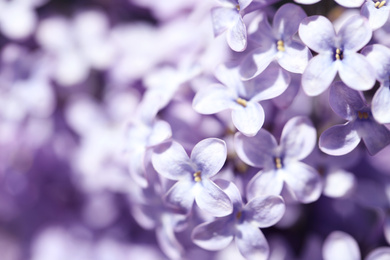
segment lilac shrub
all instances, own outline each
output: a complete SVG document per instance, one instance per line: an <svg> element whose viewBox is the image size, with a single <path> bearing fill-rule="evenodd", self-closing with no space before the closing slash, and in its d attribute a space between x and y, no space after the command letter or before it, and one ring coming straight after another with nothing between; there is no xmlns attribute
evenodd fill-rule
<svg viewBox="0 0 390 260"><path fill-rule="evenodd" d="M290 0L165 0L58 1L50 0L0 0L0 238L1 260L36 260L85 259L102 260L135 259L214 260L261 259L268 260L316 259L369 260L390 259L390 177L390 31L389 2L379 0Z"/></svg>

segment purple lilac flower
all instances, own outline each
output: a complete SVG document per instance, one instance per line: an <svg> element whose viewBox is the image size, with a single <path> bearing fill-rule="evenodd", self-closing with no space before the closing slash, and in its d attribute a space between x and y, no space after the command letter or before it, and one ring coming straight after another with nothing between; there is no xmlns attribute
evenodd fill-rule
<svg viewBox="0 0 390 260"><path fill-rule="evenodd" d="M193 99L193 106L196 111L203 114L213 114L228 109L232 109L232 120L235 127L241 132L246 135L251 136L255 135L260 129L264 122L264 111L262 107L258 102L276 97L285 91L290 81L289 75L284 71L276 66L271 66L259 76L249 81L242 82L238 72L238 68L229 68L221 66L216 69L216 76L218 80L224 84L214 84L207 88L200 90Z"/></svg>
<svg viewBox="0 0 390 260"><path fill-rule="evenodd" d="M258 22L257 31L250 35L250 39L254 41L258 46L244 58L240 66L240 73L243 79L247 80L255 77L264 71L273 60L276 60L280 66L290 72L297 73L303 73L311 56L311 54L308 48L300 42L292 38L297 32L300 23L306 16L306 15L302 8L293 4L286 4L281 7L278 10L275 14L272 27L265 16L259 16L260 21L255 20L254 22Z"/></svg>
<svg viewBox="0 0 390 260"><path fill-rule="evenodd" d="M369 153L373 155L381 150L390 143L390 132L387 128L376 121L373 116L370 107L365 101L364 97L359 92L349 88L343 82L335 82L331 87L329 97L330 105L334 112L349 122L342 125L333 126L322 133L319 140L319 146L322 151L331 155L343 155L348 153L355 149L362 139L363 139Z"/></svg>
<svg viewBox="0 0 390 260"><path fill-rule="evenodd" d="M386 22L389 17L390 11L390 6L388 5L388 1L380 0L366 0L366 1L362 7L361 11L361 15L367 18L369 22L372 29L375 30L383 26Z"/></svg>
<svg viewBox="0 0 390 260"><path fill-rule="evenodd" d="M280 145L278 145L276 139L268 132L262 129L253 137L247 137L239 133L235 137L235 146L238 156L246 163L255 167L264 168L256 174L248 184L247 191L247 197L250 199L260 195L268 195L266 194L278 195L281 193L284 183L292 191L298 201L305 203L309 203L318 199L322 190L322 182L317 170L306 164L299 161L310 155L316 143L316 131L309 119L305 117L294 117L288 121L283 129L281 137Z"/></svg>
<svg viewBox="0 0 390 260"><path fill-rule="evenodd" d="M362 50L362 54L365 55L372 66L375 70L376 76L380 83L380 87L375 94L372 100L372 113L376 121L383 124L386 123L390 123L390 63L390 49L382 45L375 44L366 47Z"/></svg>
<svg viewBox="0 0 390 260"><path fill-rule="evenodd" d="M324 260L362 260L361 255L358 243L356 241L353 237L346 233L341 231L334 231L325 239L323 247L322 253ZM384 260L390 258L390 247L381 247L375 249L368 254L364 259L367 260Z"/></svg>
<svg viewBox="0 0 390 260"><path fill-rule="evenodd" d="M372 32L366 20L359 15L350 17L343 25L337 33L331 23L326 17L320 16L313 16L305 18L299 27L299 34L303 42L314 51L320 54L311 59L302 76L302 86L305 92L310 96L319 95L329 87L338 72L341 79L347 86L357 90L367 90L372 88L375 82L375 71L363 55L356 52L366 45L371 38Z"/></svg>
<svg viewBox="0 0 390 260"><path fill-rule="evenodd" d="M209 138L201 141L195 145L189 158L182 145L174 141L168 145L161 146L155 150L152 156L152 163L157 172L166 178L177 181L166 194L165 197L167 203L187 213L191 210L194 200L201 209L215 216L224 216L230 214L233 208L229 198L210 178L216 175L225 163L227 154L226 145L224 141L216 138Z"/></svg>
<svg viewBox="0 0 390 260"><path fill-rule="evenodd" d="M239 251L245 258L250 260L255 259L268 259L269 251L269 247L266 239L259 228L270 227L279 221L285 212L285 206L282 198L278 196L265 196L257 197L251 200L245 205L243 205L241 195L237 187L231 182L218 180L218 183L229 196L233 204L233 211L230 215L201 224L194 228L192 235L192 239L194 243L203 248L209 250L219 250L228 246L234 238Z"/></svg>

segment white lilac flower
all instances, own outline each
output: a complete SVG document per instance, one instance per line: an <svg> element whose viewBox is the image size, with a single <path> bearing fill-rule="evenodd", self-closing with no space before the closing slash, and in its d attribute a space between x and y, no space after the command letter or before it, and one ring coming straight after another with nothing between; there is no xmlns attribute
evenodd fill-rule
<svg viewBox="0 0 390 260"><path fill-rule="evenodd" d="M322 250L323 260L360 260L362 259L358 243L356 241L353 237L346 233L341 231L334 231L328 235L324 242ZM380 247L371 251L363 260L383 260L390 259L390 247Z"/></svg>
<svg viewBox="0 0 390 260"><path fill-rule="evenodd" d="M269 247L266 239L259 228L270 227L279 221L285 212L285 206L282 198L278 196L265 196L257 197L251 200L245 205L243 204L240 192L234 184L228 181L218 180L218 183L229 196L233 204L233 211L230 215L216 219L212 221L201 224L194 228L192 234L192 239L194 243L203 248L209 250L220 250L227 247L231 242L234 239L238 249L245 259L252 260L264 260L268 259L269 251Z"/></svg>
<svg viewBox="0 0 390 260"><path fill-rule="evenodd" d="M390 49L382 45L378 44L374 44L366 47L362 50L362 54L365 55L372 66L375 70L376 76L380 83L380 87L376 92L372 100L372 113L375 119L380 123L390 123L390 63Z"/></svg>
<svg viewBox="0 0 390 260"><path fill-rule="evenodd" d="M367 21L362 17L358 15L350 17L343 25L337 33L332 24L326 17L320 16L313 16L305 18L301 23L299 27L299 35L302 41L311 49L319 54L310 60L302 76L302 86L305 92L310 96L318 95L325 91L330 85L338 72L341 79L345 84L354 89L359 90L367 90L373 88L375 81L375 71L363 55L356 52L368 43L372 36L372 32Z"/></svg>
<svg viewBox="0 0 390 260"><path fill-rule="evenodd" d="M219 66L215 72L217 79L223 84L214 84L199 91L193 99L193 106L196 111L203 114L213 114L228 109L232 109L232 120L235 127L241 132L246 135L251 136L255 135L263 125L265 116L263 108L258 102L264 100L271 99L278 96L286 90L290 80L289 75L284 70L277 66L270 66L261 74L257 77L248 81L242 82L238 72L238 68L228 68L224 66Z"/></svg>
<svg viewBox="0 0 390 260"><path fill-rule="evenodd" d="M367 0L364 4L361 9L361 15L367 18L373 30L375 30L381 27L385 24L389 17L390 11L390 7L388 3L388 1L382 0Z"/></svg>
<svg viewBox="0 0 390 260"><path fill-rule="evenodd" d="M375 120L372 114L370 107L365 101L361 93L350 88L341 82L336 82L331 86L329 100L330 105L333 111L346 120L348 120L348 122L342 125L336 125L324 131L321 135L319 141L319 146L322 151L328 154L337 156L347 154L357 147L362 138L366 146L369 153L372 155L376 154L390 143L390 132L386 127Z"/></svg>
<svg viewBox="0 0 390 260"><path fill-rule="evenodd" d="M306 16L302 8L293 4L286 4L279 8L274 17L272 27L269 24L266 16L259 16L260 21L254 20L254 23L258 23L256 31L248 37L258 46L244 58L240 66L240 73L243 79L247 80L255 77L264 71L272 61L276 60L280 66L290 72L297 73L303 73L311 56L309 49L305 45L293 38L297 31L300 23Z"/></svg>
<svg viewBox="0 0 390 260"><path fill-rule="evenodd" d="M152 157L152 164L156 171L161 175L169 179L177 181L167 193L165 198L167 203L180 210L186 213L190 212L194 201L203 210L215 216L224 216L230 214L233 208L229 198L210 178L216 175L225 163L227 155L226 145L224 141L216 138L209 138L201 141L195 145L189 157L183 147L178 143L174 141L168 145L162 145L154 150Z"/></svg>
<svg viewBox="0 0 390 260"><path fill-rule="evenodd" d="M322 190L322 182L319 174L316 169L300 161L309 155L313 149L316 143L316 131L309 119L305 117L294 117L288 121L283 129L281 137L280 145L278 145L276 139L268 132L262 129L253 137L247 137L238 132L235 137L235 147L238 155L246 164L263 169L254 176L248 184L247 189L247 197L250 199L260 195L265 195L269 194L276 195L280 194L284 185L290 189L298 201L305 203L309 203L318 199Z"/></svg>

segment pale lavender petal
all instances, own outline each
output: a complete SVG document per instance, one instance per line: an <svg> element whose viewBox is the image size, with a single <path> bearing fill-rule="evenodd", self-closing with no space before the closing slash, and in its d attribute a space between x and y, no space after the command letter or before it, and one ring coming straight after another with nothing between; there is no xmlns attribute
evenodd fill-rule
<svg viewBox="0 0 390 260"><path fill-rule="evenodd" d="M194 170L190 165L190 160L186 152L182 146L174 141L160 146L155 149L152 155L152 163L155 170L160 174L166 178L173 180L186 179L193 174Z"/></svg>
<svg viewBox="0 0 390 260"><path fill-rule="evenodd" d="M319 141L319 146L322 151L327 154L337 156L346 154L350 152L355 149L361 140L356 130L354 129L353 124L347 123L343 125L337 125L330 128L324 131L321 135Z"/></svg>
<svg viewBox="0 0 390 260"><path fill-rule="evenodd" d="M382 82L382 83L387 80L389 79L390 69L390 49L387 47L383 45L378 44L374 44L366 47L360 52L363 54L374 69L378 80Z"/></svg>
<svg viewBox="0 0 390 260"><path fill-rule="evenodd" d="M173 207L174 208L179 210L185 214L189 213L192 207L195 197L194 191L195 185L194 181L182 180L180 181L179 181L170 188L164 198L164 199L168 205Z"/></svg>
<svg viewBox="0 0 390 260"><path fill-rule="evenodd" d="M206 88L200 90L194 97L192 105L195 111L202 114L213 114L224 110L232 107L235 102L234 100L237 98L236 94L231 91L226 87L222 85L218 84L213 84Z"/></svg>
<svg viewBox="0 0 390 260"><path fill-rule="evenodd" d="M338 170L333 170L326 175L325 177L323 194L329 197L334 198L340 198L350 194L356 187L357 183L356 184L356 179L354 174L341 169L336 169Z"/></svg>
<svg viewBox="0 0 390 260"><path fill-rule="evenodd" d="M379 29L381 27L385 24L389 17L390 9L389 5L386 5L380 8L376 8L375 6L375 2L373 1L366 1L366 3L362 6L361 11L361 15L367 18L370 25L373 30Z"/></svg>
<svg viewBox="0 0 390 260"><path fill-rule="evenodd" d="M285 109L289 107L294 100L298 93L300 89L301 85L301 76L300 74L290 73L290 79L291 77L290 83L287 88L281 95L276 97L272 99L273 103L279 108L281 109Z"/></svg>
<svg viewBox="0 0 390 260"><path fill-rule="evenodd" d="M238 11L232 8L222 7L216 7L211 10L211 13L213 25L214 35L217 36L221 34L229 28L233 26L236 21L237 17L239 16Z"/></svg>
<svg viewBox="0 0 390 260"><path fill-rule="evenodd" d="M285 51L279 53L278 63L285 69L290 72L294 73L298 73L302 74L307 66L309 61L312 57L311 53L307 47L300 43L295 41L290 42L285 44Z"/></svg>
<svg viewBox="0 0 390 260"><path fill-rule="evenodd" d="M243 209L245 216L245 220L250 222L255 225L261 228L269 227L277 223L283 216L285 212L285 205L283 199L279 196L262 196L260 197L256 197L248 202L248 203Z"/></svg>
<svg viewBox="0 0 390 260"><path fill-rule="evenodd" d="M291 159L297 160L301 160L307 157L312 151L316 145L317 137L316 129L314 127L310 119L304 116L298 116L289 120L284 127L281 136L280 146L282 147L282 156L284 157L284 161L286 162Z"/></svg>
<svg viewBox="0 0 390 260"><path fill-rule="evenodd" d="M335 63L332 56L329 52L325 54L320 54L311 59L308 64L302 76L302 87L306 94L310 96L315 96L320 94L326 90L331 84L333 80L337 73L338 68L336 62Z"/></svg>
<svg viewBox="0 0 390 260"><path fill-rule="evenodd" d="M364 0L335 0L336 2L342 6L350 8L359 7L363 4Z"/></svg>
<svg viewBox="0 0 390 260"><path fill-rule="evenodd" d="M248 136L253 136L260 130L263 125L265 117L264 111L262 107L259 103L250 101L245 107L240 105L236 106L232 111L232 120L235 127L242 133Z"/></svg>
<svg viewBox="0 0 390 260"><path fill-rule="evenodd" d="M184 253L184 249L180 243L178 241L175 236L174 231L172 227L169 223L167 223L169 220L170 215L166 215L168 216L163 217L161 225L159 225L156 229L156 236L158 244L163 252L172 259L182 259L182 254ZM165 218L166 220L163 219Z"/></svg>
<svg viewBox="0 0 390 260"><path fill-rule="evenodd" d="M347 120L352 120L356 118L356 114L358 110L365 109L366 105L360 93L348 87L342 82L338 81L338 82L333 83L330 89L329 99L329 103L333 111L341 117Z"/></svg>
<svg viewBox="0 0 390 260"><path fill-rule="evenodd" d="M301 4L305 4L307 5L316 3L322 1L320 0L293 0L296 2Z"/></svg>
<svg viewBox="0 0 390 260"><path fill-rule="evenodd" d="M288 3L280 7L275 14L273 21L273 26L275 34L279 36L283 36L283 40L292 37L298 30L300 22L306 17L306 15L302 8L296 5Z"/></svg>
<svg viewBox="0 0 390 260"><path fill-rule="evenodd" d="M147 146L150 147L157 145L168 139L172 136L172 131L170 125L166 122L162 120L158 120L153 124L152 129L150 135L147 140Z"/></svg>
<svg viewBox="0 0 390 260"><path fill-rule="evenodd" d="M237 186L232 182L226 180L220 179L218 179L214 181L216 185L218 185L221 189L221 190L227 194L230 199L232 203L234 208L241 209L242 207L242 199L241 194Z"/></svg>
<svg viewBox="0 0 390 260"><path fill-rule="evenodd" d="M248 80L253 78L257 76L265 70L268 66L274 59L277 53L276 45L263 45L248 54L243 60L240 66L240 74L244 80Z"/></svg>
<svg viewBox="0 0 390 260"><path fill-rule="evenodd" d="M371 155L375 155L381 150L390 144L390 131L383 125L378 124L375 120L366 120L359 122L355 122L359 136L362 138L365 145L368 151Z"/></svg>
<svg viewBox="0 0 390 260"><path fill-rule="evenodd" d="M242 81L240 76L238 67L227 67L224 63L223 65L219 65L215 70L215 74L216 78L228 88L232 91L231 92L235 94L234 97L238 97L235 95L245 95L245 88Z"/></svg>
<svg viewBox="0 0 390 260"><path fill-rule="evenodd" d="M376 75L374 69L362 54L352 52L348 52L344 51L344 57L341 61L338 69L340 77L345 84L352 88L356 90L360 90L362 91L371 89L375 85Z"/></svg>
<svg viewBox="0 0 390 260"><path fill-rule="evenodd" d="M372 31L367 20L363 17L359 15L354 15L344 22L338 33L337 33L342 43L344 51L346 50L351 51L357 51L364 47L370 40L372 36Z"/></svg>
<svg viewBox="0 0 390 260"><path fill-rule="evenodd" d="M365 260L386 260L390 259L390 247L380 247L378 248L377 248L368 254Z"/></svg>
<svg viewBox="0 0 390 260"><path fill-rule="evenodd" d="M146 178L145 175L145 168L144 164L145 150L142 149L140 150L135 151L129 155L129 172L131 177L139 186L143 187L147 187L148 183Z"/></svg>
<svg viewBox="0 0 390 260"><path fill-rule="evenodd" d="M256 102L264 100L271 99L280 95L286 90L290 81L290 77L288 73L281 68L275 63L271 63L260 75L246 82L245 87L246 87L248 96L250 100Z"/></svg>
<svg viewBox="0 0 390 260"><path fill-rule="evenodd" d="M385 220L383 226L383 230L384 236L388 244L389 242L390 244L390 216L388 215L386 215ZM386 202L383 204L387 206L387 202Z"/></svg>
<svg viewBox="0 0 390 260"><path fill-rule="evenodd" d="M269 247L266 239L260 229L253 225L247 222L243 222L243 223L237 226L237 233L235 237L236 244L241 254L248 260L264 260L268 259L269 251Z"/></svg>
<svg viewBox="0 0 390 260"><path fill-rule="evenodd" d="M390 90L389 81L386 81L385 84L382 84L375 94L372 101L372 112L374 117L376 121L382 124L389 123L390 123Z"/></svg>
<svg viewBox="0 0 390 260"><path fill-rule="evenodd" d="M354 238L348 234L344 232L338 231L334 231L326 238L323 247L322 252L324 260L361 260L360 250L358 245Z"/></svg>
<svg viewBox="0 0 390 260"><path fill-rule="evenodd" d="M261 168L266 166L270 167L273 165L273 161L274 151L277 147L277 143L274 137L270 133L265 130L261 129L254 137L248 137L240 133L236 133L234 140L234 146L237 154L241 160L250 165L256 167Z"/></svg>
<svg viewBox="0 0 390 260"><path fill-rule="evenodd" d="M201 177L209 178L217 174L224 164L226 160L227 156L227 151L226 144L223 140L215 138L208 138L203 140L196 144L191 153L190 157L192 162L196 165L197 169L195 170L201 171Z"/></svg>
<svg viewBox="0 0 390 260"><path fill-rule="evenodd" d="M322 180L317 170L312 167L301 162L291 162L287 164L286 163L283 170L284 176L283 176L285 181L289 187L294 193L298 201L305 203L310 203L316 201L320 196L322 192Z"/></svg>
<svg viewBox="0 0 390 260"><path fill-rule="evenodd" d="M330 51L334 48L335 44L336 34L334 28L332 24L326 17L322 16L311 16L304 19L301 23L299 27L299 35L301 39L308 47L316 52L321 53L325 52Z"/></svg>
<svg viewBox="0 0 390 260"><path fill-rule="evenodd" d="M193 229L191 237L193 242L197 245L207 250L220 250L226 247L230 244L234 237L234 231L231 218L222 218L208 223L204 223L197 226Z"/></svg>
<svg viewBox="0 0 390 260"><path fill-rule="evenodd" d="M279 195L282 190L284 182L283 177L277 170L271 169L269 170L265 170L261 171L254 176L250 181L247 186L247 198L250 200L258 196L273 195Z"/></svg>
<svg viewBox="0 0 390 260"><path fill-rule="evenodd" d="M238 0L238 2L240 6L240 10L242 10L249 6L252 2L254 0Z"/></svg>
<svg viewBox="0 0 390 260"><path fill-rule="evenodd" d="M227 41L232 50L239 52L243 51L246 49L247 45L247 35L245 23L240 15L239 14L236 18L235 22L231 28L227 30Z"/></svg>
<svg viewBox="0 0 390 260"><path fill-rule="evenodd" d="M201 182L196 184L195 191L195 200L199 208L212 215L218 217L222 217L230 214L233 212L233 208L232 203L229 198L227 194L223 192L221 188L218 187L215 183L208 179L203 179Z"/></svg>

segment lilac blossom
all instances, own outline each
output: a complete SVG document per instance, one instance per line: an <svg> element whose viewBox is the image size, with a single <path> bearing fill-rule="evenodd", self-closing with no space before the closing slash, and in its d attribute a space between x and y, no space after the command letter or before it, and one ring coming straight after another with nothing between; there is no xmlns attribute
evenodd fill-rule
<svg viewBox="0 0 390 260"><path fill-rule="evenodd" d="M265 237L259 228L269 227L278 222L283 215L285 210L283 199L278 196L263 196L254 198L244 205L242 201L241 195L237 187L231 182L219 180L218 183L229 196L233 204L234 209L230 215L201 224L194 228L192 235L192 240L199 246L208 250L219 250L228 246L234 238L239 251L245 258L250 260L255 259L268 259L269 251L269 247Z"/></svg>
<svg viewBox="0 0 390 260"><path fill-rule="evenodd" d="M322 151L331 155L343 155L348 153L355 149L362 139L366 146L368 151L371 155L375 155L377 153L390 143L390 132L387 128L376 121L373 116L370 107L365 101L361 93L349 88L343 82L335 82L331 87L329 97L330 105L334 112L346 120L348 120L348 122L342 125L333 126L322 133L319 140L319 146Z"/></svg>
<svg viewBox="0 0 390 260"><path fill-rule="evenodd" d="M381 0L366 0L364 4L361 9L361 15L367 18L373 30L375 30L381 27L385 24L389 17L390 12L390 8L387 1Z"/></svg>
<svg viewBox="0 0 390 260"><path fill-rule="evenodd" d="M167 145L156 148L152 156L152 160L153 166L159 174L169 179L177 181L165 195L166 202L174 207L179 209L186 213L190 212L194 201L203 210L215 216L224 216L232 213L232 205L229 198L210 178L216 175L225 163L227 154L226 145L224 141L216 138L209 138L201 141L195 145L189 157L182 146L178 143L174 141Z"/></svg>
<svg viewBox="0 0 390 260"><path fill-rule="evenodd" d="M255 42L258 47L249 53L243 60L240 66L240 73L243 79L247 80L255 77L264 71L272 61L276 60L280 66L290 72L297 73L303 73L311 56L309 49L299 41L293 38L297 31L300 23L306 16L302 8L293 4L286 4L279 8L274 17L272 28L269 23L266 16L259 16L260 21L254 20L254 23L258 23L256 31L250 35L250 39Z"/></svg>
<svg viewBox="0 0 390 260"><path fill-rule="evenodd" d="M346 233L341 231L334 231L325 239L322 251L323 256L324 260L358 260L362 259L358 243L356 241L353 237ZM367 260L384 260L390 258L390 247L381 247L373 250L363 259Z"/></svg>
<svg viewBox="0 0 390 260"><path fill-rule="evenodd" d="M372 32L367 21L362 17L358 15L350 17L341 27L336 33L331 23L326 17L320 16L313 16L305 18L299 26L299 35L304 43L314 51L320 54L311 59L302 76L302 86L305 92L310 96L318 95L325 91L330 85L338 72L341 79L347 86L357 90L367 90L372 88L375 82L375 73L373 68L362 54L356 52L366 45L371 38Z"/></svg>
<svg viewBox="0 0 390 260"><path fill-rule="evenodd" d="M318 199L322 190L322 181L317 171L310 166L300 161L309 155L313 149L316 143L316 131L309 119L305 117L294 117L288 121L282 131L280 144L278 145L276 139L268 132L262 129L253 137L247 137L239 133L235 137L235 146L238 156L246 163L252 166L263 169L254 176L247 186L247 197L250 199L260 195L268 195L266 194L278 195L281 193L283 186L290 188L297 200L303 203L309 203Z"/></svg>
<svg viewBox="0 0 390 260"><path fill-rule="evenodd" d="M390 63L390 49L382 45L376 44L365 47L362 51L362 54L366 56L373 68L375 68L376 76L380 83L380 87L376 92L372 100L372 113L376 121L383 124L386 123L390 123Z"/></svg>
<svg viewBox="0 0 390 260"><path fill-rule="evenodd" d="M213 114L228 109L232 109L232 120L235 127L241 132L246 135L251 136L255 135L260 129L264 122L264 111L262 107L258 102L264 100L271 99L279 95L285 91L290 80L289 75L284 71L276 66L270 66L264 73L249 81L242 82L238 72L238 68L228 68L224 65L217 68L215 73L217 78L223 84L214 84L207 88L200 90L193 99L193 106L196 111L203 114Z"/></svg>

